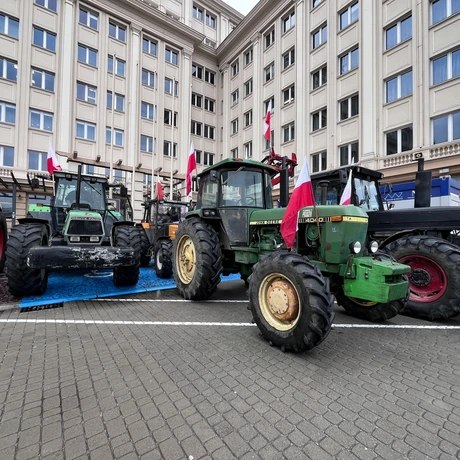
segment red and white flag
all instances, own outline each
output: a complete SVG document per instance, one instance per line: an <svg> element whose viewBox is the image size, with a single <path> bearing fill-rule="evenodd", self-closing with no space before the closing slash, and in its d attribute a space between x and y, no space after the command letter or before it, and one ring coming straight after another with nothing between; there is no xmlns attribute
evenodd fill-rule
<svg viewBox="0 0 460 460"><path fill-rule="evenodd" d="M308 206L313 206L315 203L314 194L309 171L307 161L305 161L292 194L282 221L280 230L287 247L290 248L294 245L296 234L298 230L298 215L301 208Z"/></svg>
<svg viewBox="0 0 460 460"><path fill-rule="evenodd" d="M62 169L60 165L55 152L52 147L50 143L49 144L47 156L47 169L50 175L51 175L56 171L62 171Z"/></svg>
<svg viewBox="0 0 460 460"><path fill-rule="evenodd" d="M268 106L267 112L264 123L264 138L270 142L271 140L271 130L270 126L271 112L271 103L269 103Z"/></svg>
<svg viewBox="0 0 460 460"><path fill-rule="evenodd" d="M156 188L156 198L159 200L163 200L164 198L164 194L162 186L160 181L158 177Z"/></svg>
<svg viewBox="0 0 460 460"><path fill-rule="evenodd" d="M194 145L192 140L188 161L186 180L186 194L187 196L191 193L192 189L192 172L197 169L196 168L196 159Z"/></svg>
<svg viewBox="0 0 460 460"><path fill-rule="evenodd" d="M351 201L352 181L352 169L350 169L349 177L345 188L342 194L339 205L352 205Z"/></svg>

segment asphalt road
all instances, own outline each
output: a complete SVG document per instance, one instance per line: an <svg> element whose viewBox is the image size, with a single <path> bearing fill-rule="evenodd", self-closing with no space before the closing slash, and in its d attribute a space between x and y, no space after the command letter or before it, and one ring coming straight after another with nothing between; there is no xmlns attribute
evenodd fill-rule
<svg viewBox="0 0 460 460"><path fill-rule="evenodd" d="M277 348L271 348L251 322L244 285L241 281L223 282L210 303L183 302L175 289L112 299L68 303L62 308L24 312L13 310L0 312L0 459L190 459L212 458L217 459L356 459L451 459L460 457L460 317L445 323L429 323L400 316L385 324L386 328L366 328L369 324L346 316L338 308L333 330L324 343L310 352L302 354L283 353Z"/></svg>

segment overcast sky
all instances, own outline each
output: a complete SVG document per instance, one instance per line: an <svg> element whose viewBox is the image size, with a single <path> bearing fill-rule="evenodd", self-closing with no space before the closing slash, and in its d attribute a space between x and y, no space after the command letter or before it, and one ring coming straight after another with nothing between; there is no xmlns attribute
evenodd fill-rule
<svg viewBox="0 0 460 460"><path fill-rule="evenodd" d="M224 0L226 3L241 13L245 15L247 15L250 11L258 2L258 0Z"/></svg>

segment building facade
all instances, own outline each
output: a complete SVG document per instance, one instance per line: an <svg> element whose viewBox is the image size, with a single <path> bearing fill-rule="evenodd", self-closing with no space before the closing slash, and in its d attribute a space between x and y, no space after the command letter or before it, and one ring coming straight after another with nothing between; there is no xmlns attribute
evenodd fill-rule
<svg viewBox="0 0 460 460"><path fill-rule="evenodd" d="M262 159L272 146L277 153L290 156L295 151L299 159L308 161L313 173L356 162L384 173L387 180L395 183L414 179L416 154L422 154L434 176L450 175L460 179L460 2L456 0L338 0L260 1L245 18L221 0L11 0L0 4L0 177L6 181L11 171L26 190L17 200L18 218L33 200L44 200L37 190L28 190L25 176L46 172L46 156L49 144L57 151L64 169L75 170L79 161L87 173L102 174L129 187L138 219L153 176L183 192L183 181L191 141L196 151L198 170L230 156ZM262 136L266 110L271 109L271 145ZM7 206L13 191L0 183L0 198ZM45 180L43 194L49 195L51 182Z"/></svg>

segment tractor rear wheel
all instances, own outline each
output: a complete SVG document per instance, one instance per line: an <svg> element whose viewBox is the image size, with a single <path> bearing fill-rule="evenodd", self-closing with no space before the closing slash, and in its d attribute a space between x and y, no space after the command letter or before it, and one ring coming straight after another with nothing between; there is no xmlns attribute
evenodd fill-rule
<svg viewBox="0 0 460 460"><path fill-rule="evenodd" d="M6 261L8 287L11 294L19 298L32 295L41 295L46 291L48 279L48 270L29 268L27 264L27 256L30 249L37 246L46 246L48 242L48 236L45 226L38 224L19 224L12 228L7 244Z"/></svg>
<svg viewBox="0 0 460 460"><path fill-rule="evenodd" d="M415 235L403 237L388 244L384 250L393 256L398 262L411 266L411 271L409 275L409 299L401 314L432 321L451 318L460 314L460 248L442 239L428 236Z"/></svg>
<svg viewBox="0 0 460 460"><path fill-rule="evenodd" d="M146 267L150 264L151 256L149 250L150 252L150 242L146 232L144 228L140 227L139 230L141 242L141 246L140 265L142 267Z"/></svg>
<svg viewBox="0 0 460 460"><path fill-rule="evenodd" d="M133 248L137 257L137 261L134 265L130 266L115 267L113 270L113 281L115 286L130 286L138 284L140 269L139 270L140 262L141 241L138 229L133 226L123 225L121 226L117 226L114 230L114 235L113 242L114 247L125 248Z"/></svg>
<svg viewBox="0 0 460 460"><path fill-rule="evenodd" d="M191 218L182 222L177 230L173 245L174 259L174 276L177 288L184 299L199 301L208 299L215 291L221 280L220 276L222 271L222 253L219 238L217 232L210 226L200 218Z"/></svg>
<svg viewBox="0 0 460 460"><path fill-rule="evenodd" d="M172 277L173 273L172 254L172 250L173 244L171 240L162 239L157 241L154 252L154 262L156 274L158 278L167 279Z"/></svg>
<svg viewBox="0 0 460 460"><path fill-rule="evenodd" d="M329 282L318 269L305 258L297 254L284 251L278 251L265 257L253 267L253 271L250 278L249 293L250 308L255 322L263 335L271 344L281 347L282 351L289 350L297 352L309 350L320 344L327 336L331 329L334 316L333 309L334 299L330 292Z"/></svg>
<svg viewBox="0 0 460 460"><path fill-rule="evenodd" d="M5 217L0 213L0 274L3 271L6 259L6 255L7 235L7 226Z"/></svg>

